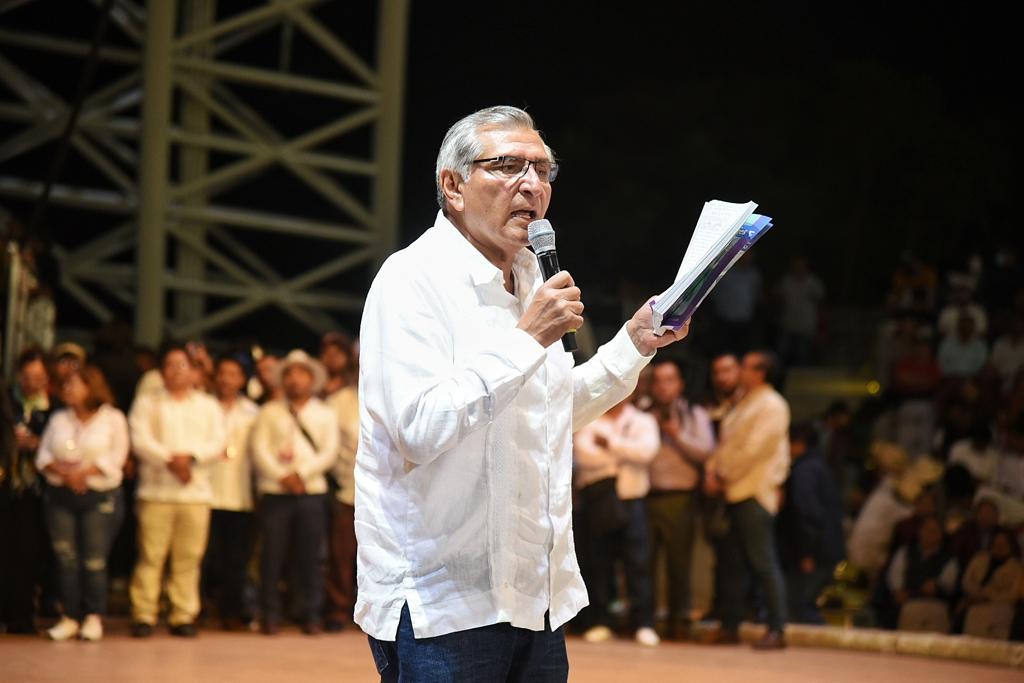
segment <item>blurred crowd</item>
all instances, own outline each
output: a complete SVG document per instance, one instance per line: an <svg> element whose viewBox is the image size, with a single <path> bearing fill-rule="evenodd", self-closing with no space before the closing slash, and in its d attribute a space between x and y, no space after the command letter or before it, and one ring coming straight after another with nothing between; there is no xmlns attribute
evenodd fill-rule
<svg viewBox="0 0 1024 683"><path fill-rule="evenodd" d="M660 354L644 372L634 394L574 438L574 538L592 604L569 625L591 643L625 634L650 647L665 639L737 644L743 619L767 624L759 649L783 648L785 623L848 622L862 625L1021 639L1024 584L1020 547L1024 534L1024 277L1016 250L1005 248L942 271L907 254L893 275L874 354L880 391L864 400L833 400L808 419L792 420L784 380L794 368L828 361L824 287L799 257L766 297L757 265L745 258L717 287L695 344L703 356ZM170 343L159 351L131 347L129 330L113 326L98 334L92 347L28 339L0 394L0 631L25 634L45 625L49 638L99 639L110 600L123 595L135 637L149 637L163 618L174 636L195 636L200 626L275 632L289 622L310 634L349 628L356 594L353 472L358 433L358 341L339 331L324 335L315 358L299 349L277 354L253 345L214 354L200 342ZM711 585L709 604L696 604L694 585ZM686 386L699 363L707 382ZM696 561L700 551L713 554L711 565Z"/></svg>
<svg viewBox="0 0 1024 683"><path fill-rule="evenodd" d="M54 640L101 638L113 576L126 580L134 637L150 637L164 612L172 635L196 636L200 622L217 623L225 629L257 628L272 636L284 621L294 621L308 634L350 626L355 597L354 460L358 432L357 343L341 332L324 335L318 358L296 349L281 357L257 348L213 358L203 343L168 344L157 354L140 349L126 374L123 353L90 355L77 343L59 343L50 354L29 347L18 356L14 383L0 391L0 549L0 623L8 633L35 633L40 616L57 620L46 632ZM121 403L108 377L116 377L129 398ZM127 415L115 406L130 405Z"/></svg>

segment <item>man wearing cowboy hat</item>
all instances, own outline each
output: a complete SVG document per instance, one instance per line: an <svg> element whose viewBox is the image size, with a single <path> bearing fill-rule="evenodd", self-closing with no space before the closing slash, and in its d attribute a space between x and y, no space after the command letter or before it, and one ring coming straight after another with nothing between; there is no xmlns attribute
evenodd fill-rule
<svg viewBox="0 0 1024 683"><path fill-rule="evenodd" d="M253 428L252 453L258 476L257 483L262 499L260 518L262 543L261 582L262 631L270 636L278 631L281 608L277 585L285 559L289 556L296 564L292 576L299 577L303 599L302 630L309 635L320 631L320 618L323 600L323 578L318 561L320 548L325 538L327 480L324 475L336 462L339 444L339 431L334 413L316 396L326 380L326 372L322 364L301 350L292 350L276 369L275 383L283 388L284 398L264 404Z"/></svg>

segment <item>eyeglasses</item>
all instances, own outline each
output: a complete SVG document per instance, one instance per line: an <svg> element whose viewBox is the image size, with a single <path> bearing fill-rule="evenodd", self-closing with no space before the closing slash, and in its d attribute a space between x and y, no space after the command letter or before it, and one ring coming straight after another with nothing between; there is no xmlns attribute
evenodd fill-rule
<svg viewBox="0 0 1024 683"><path fill-rule="evenodd" d="M486 163L491 165L486 170L500 177L517 180L527 174L531 165L532 165L538 177L542 182L549 183L554 181L558 173L559 165L548 160L533 160L512 156L500 156L496 157L473 160L472 164L479 164Z"/></svg>

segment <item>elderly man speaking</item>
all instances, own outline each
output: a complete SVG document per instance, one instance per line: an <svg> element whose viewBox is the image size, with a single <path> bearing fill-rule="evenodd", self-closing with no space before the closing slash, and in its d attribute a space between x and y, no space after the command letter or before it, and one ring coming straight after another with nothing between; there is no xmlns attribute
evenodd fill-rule
<svg viewBox="0 0 1024 683"><path fill-rule="evenodd" d="M432 228L384 263L368 293L361 327L360 438L355 472L358 551L358 597L354 618L367 634L382 681L565 681L569 672L562 626L588 602L575 555L571 527L572 433L627 396L656 349L686 336L687 327L660 337L651 332L651 307L645 303L593 359L576 367L558 340L583 323L580 291L567 271L543 281L537 258L527 248L528 223L546 215L559 165L526 111L502 105L478 111L453 124L443 140L435 169L440 210Z"/></svg>

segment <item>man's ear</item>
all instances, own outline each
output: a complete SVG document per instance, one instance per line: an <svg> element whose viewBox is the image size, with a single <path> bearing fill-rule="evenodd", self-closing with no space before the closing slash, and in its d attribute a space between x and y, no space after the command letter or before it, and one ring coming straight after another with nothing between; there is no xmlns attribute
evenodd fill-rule
<svg viewBox="0 0 1024 683"><path fill-rule="evenodd" d="M446 200L450 210L456 212L463 212L465 205L462 190L464 182L459 174L449 169L441 170L440 180L441 182L441 190Z"/></svg>

